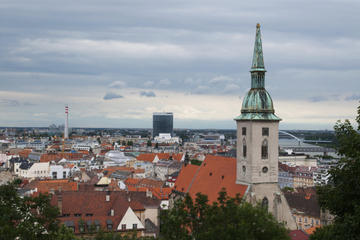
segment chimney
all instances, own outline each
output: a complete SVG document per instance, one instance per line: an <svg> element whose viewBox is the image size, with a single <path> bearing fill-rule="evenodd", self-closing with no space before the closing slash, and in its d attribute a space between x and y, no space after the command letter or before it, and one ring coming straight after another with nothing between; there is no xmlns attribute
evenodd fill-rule
<svg viewBox="0 0 360 240"><path fill-rule="evenodd" d="M110 191L107 191L106 194L106 202L109 202L110 200Z"/></svg>
<svg viewBox="0 0 360 240"><path fill-rule="evenodd" d="M146 191L146 197L152 198L152 193L148 188Z"/></svg>
<svg viewBox="0 0 360 240"><path fill-rule="evenodd" d="M59 211L60 216L62 216L63 212L62 214L62 195L60 194L57 195L57 200Z"/></svg>

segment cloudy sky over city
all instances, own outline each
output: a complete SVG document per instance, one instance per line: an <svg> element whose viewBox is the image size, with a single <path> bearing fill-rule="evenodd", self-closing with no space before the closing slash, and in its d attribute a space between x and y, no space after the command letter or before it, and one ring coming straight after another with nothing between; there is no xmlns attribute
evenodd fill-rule
<svg viewBox="0 0 360 240"><path fill-rule="evenodd" d="M68 103L70 110L70 127L152 127L152 113L163 111L174 112L174 128L236 128L233 118L240 114L242 99L250 87L250 67L252 58L256 22L261 24L265 66L267 70L265 86L273 98L276 114L283 119L280 129L331 129L337 119L354 119L360 98L360 25L360 0L305 0L301 1L237 0L186 0L176 1L163 0L95 1L90 0L68 1L27 1L1 0L0 8L0 126L48 126L53 123L62 124L64 120L64 106Z"/></svg>

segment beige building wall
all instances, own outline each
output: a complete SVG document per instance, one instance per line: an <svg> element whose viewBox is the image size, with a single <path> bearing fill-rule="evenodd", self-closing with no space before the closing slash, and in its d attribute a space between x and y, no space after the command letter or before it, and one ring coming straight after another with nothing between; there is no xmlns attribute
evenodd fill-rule
<svg viewBox="0 0 360 240"><path fill-rule="evenodd" d="M256 183L278 183L278 121L269 122L271 121L237 121L237 183L241 184ZM268 157L264 160L261 155L261 148L264 141L266 141L268 145ZM262 128L269 128L269 136L263 136L262 134ZM243 156L243 146L245 142L247 150L246 157ZM242 135L242 128L246 127L246 135ZM264 167L267 167L268 171L266 172L263 171Z"/></svg>
<svg viewBox="0 0 360 240"><path fill-rule="evenodd" d="M250 187L246 197L247 201L253 204L261 203L267 206L269 212L271 212L278 221L284 223L289 229L293 230L297 229L297 225L287 202L278 185L278 129L279 121L237 121L237 173L236 184L246 184ZM262 157L262 147L266 141L267 145L267 151L268 153L266 158ZM268 128L268 135L263 135L263 128ZM246 156L243 155L244 144L246 144ZM243 128L246 127L246 135L243 134Z"/></svg>

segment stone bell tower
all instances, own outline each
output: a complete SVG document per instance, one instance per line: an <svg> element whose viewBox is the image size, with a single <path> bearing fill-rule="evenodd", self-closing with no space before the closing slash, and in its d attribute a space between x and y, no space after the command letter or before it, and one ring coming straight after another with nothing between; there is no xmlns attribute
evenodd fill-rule
<svg viewBox="0 0 360 240"><path fill-rule="evenodd" d="M254 50L251 71L251 88L243 100L241 114L235 118L237 125L237 169L236 184L242 184L249 185L249 190L246 199L252 203L260 202L265 207L275 216L278 221L285 222L289 228L296 229L296 224L292 216L288 205L278 185L278 133L280 118L275 115L273 103L269 93L265 90L265 71L260 28L260 24L257 24Z"/></svg>

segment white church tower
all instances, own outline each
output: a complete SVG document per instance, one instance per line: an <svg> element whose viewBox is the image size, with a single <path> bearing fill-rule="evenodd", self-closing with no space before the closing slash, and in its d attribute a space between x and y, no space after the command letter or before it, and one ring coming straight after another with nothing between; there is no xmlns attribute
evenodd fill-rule
<svg viewBox="0 0 360 240"><path fill-rule="evenodd" d="M265 90L265 71L260 28L260 24L256 25L256 34L252 66L250 71L251 75L251 88L244 98L240 115L235 118L237 125L237 172L236 183L248 185L249 189L246 199L252 203L260 202L265 207L273 214L278 221L283 222L291 229L296 229L296 224L292 216L288 205L278 185L278 137L279 121L282 120L273 113L275 113L272 100L269 93Z"/></svg>

